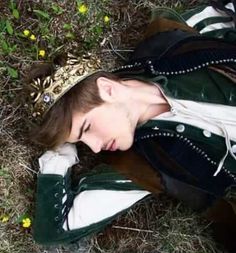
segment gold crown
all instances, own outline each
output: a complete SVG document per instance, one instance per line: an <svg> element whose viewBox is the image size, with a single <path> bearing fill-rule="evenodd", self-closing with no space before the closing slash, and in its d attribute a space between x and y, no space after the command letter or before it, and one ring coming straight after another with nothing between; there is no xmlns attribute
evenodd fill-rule
<svg viewBox="0 0 236 253"><path fill-rule="evenodd" d="M87 77L96 72L100 70L100 61L97 56L88 54L83 56L79 58L69 54L65 66L60 67L55 71L53 75L47 76L44 80L39 78L35 80L31 83L32 92L30 94L31 99L33 106L32 116L35 118L42 118L55 103L68 91L74 86L83 80Z"/></svg>

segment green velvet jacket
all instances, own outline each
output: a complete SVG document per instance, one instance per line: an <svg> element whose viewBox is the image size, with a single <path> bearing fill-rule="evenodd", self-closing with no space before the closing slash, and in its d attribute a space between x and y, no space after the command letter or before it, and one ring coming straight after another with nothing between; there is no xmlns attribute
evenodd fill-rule
<svg viewBox="0 0 236 253"><path fill-rule="evenodd" d="M225 138L210 132L205 133L204 129L181 122L177 122L165 120L151 120L136 130L136 136L134 145L139 153L145 157L156 171L161 173L166 192L185 202L194 209L198 210L202 210L210 206L216 199L223 198L227 195L235 195L236 177L236 161L229 153L224 161L224 165L220 173L215 177L213 176L223 155L225 154L226 150ZM236 94L236 85L229 79L221 75L206 68L187 74L169 77L164 83L159 83L165 94L173 98L217 104L236 106L235 96ZM231 141L231 144L235 151L236 141Z"/></svg>
<svg viewBox="0 0 236 253"><path fill-rule="evenodd" d="M147 81L158 82L164 93L171 98L236 107L236 82L235 78L236 68L236 51L235 40L232 44L233 35L228 39L214 38L187 31L180 28L154 33L138 45L128 63L115 71L120 77L130 79L135 78ZM137 130L134 146L149 162L153 168L162 174L163 182L167 192L184 201L194 208L199 210L207 207L215 200L228 194L231 196L236 183L236 161L229 153L226 157L223 168L219 176L213 176L223 155L226 151L225 138L212 133L205 134L204 129L181 122L157 120L151 120ZM162 9L157 12L169 20L174 20L180 23L184 21L177 14ZM231 140L231 146L235 151L236 143ZM235 30L231 29L231 35L235 34ZM173 27L177 26L174 22Z"/></svg>
<svg viewBox="0 0 236 253"><path fill-rule="evenodd" d="M230 30L231 37L223 40L215 37L202 36L197 33L176 29L155 33L140 43L133 53L129 62L114 72L124 78L135 78L152 82L158 82L166 96L177 99L188 100L223 105L236 106L236 81L235 77L236 69L236 32L234 28ZM183 122L185 129L182 135L190 139L203 150L207 150L212 158L216 163L225 152L225 138L212 133L210 138L203 134L204 129L202 129L188 125ZM154 120L156 122L150 122L142 127L146 128L150 125L154 125L159 128L176 132L176 127L181 123ZM156 15L163 16L171 22L170 20L174 20L180 23L184 22L178 14L168 9L163 8L157 10ZM225 167L232 172L236 174L236 162L229 154L225 162ZM232 141L232 147L236 143ZM221 31L223 35L226 31ZM176 24L172 24L174 28ZM190 15L187 12L186 16ZM232 43L233 37L235 39ZM234 73L232 76L230 72ZM229 72L226 68L230 69Z"/></svg>
<svg viewBox="0 0 236 253"><path fill-rule="evenodd" d="M202 70L197 70L191 73L167 77L164 82L159 82L163 92L168 96L177 99L189 100L197 102L205 102L215 104L219 104L232 106L236 106L236 83L234 83L228 78L207 68L200 69ZM225 153L226 149L224 137L211 133L210 137L203 134L204 129L192 126L182 122L185 127L182 135L190 139L194 142L203 150L207 150L215 161L219 161L223 154ZM176 129L180 122L155 120L143 126L144 129L150 126L168 130L178 133ZM225 161L225 167L229 169L232 172L236 173L236 162L229 153ZM232 146L236 145L235 141L231 141ZM156 79L151 77L151 78L146 79L150 81Z"/></svg>

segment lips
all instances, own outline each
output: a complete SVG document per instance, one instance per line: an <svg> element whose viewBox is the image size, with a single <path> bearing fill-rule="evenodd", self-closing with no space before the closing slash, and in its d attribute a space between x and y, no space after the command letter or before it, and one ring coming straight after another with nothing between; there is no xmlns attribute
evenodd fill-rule
<svg viewBox="0 0 236 253"><path fill-rule="evenodd" d="M117 150L116 149L116 145L114 144L116 144L115 140L112 140L112 141L108 143L106 150L113 151Z"/></svg>

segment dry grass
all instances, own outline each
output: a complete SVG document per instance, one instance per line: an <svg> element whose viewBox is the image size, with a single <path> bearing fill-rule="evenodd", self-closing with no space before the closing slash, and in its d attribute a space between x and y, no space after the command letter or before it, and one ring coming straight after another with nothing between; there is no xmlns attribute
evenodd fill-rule
<svg viewBox="0 0 236 253"><path fill-rule="evenodd" d="M136 252L140 253L147 252L218 252L214 250L215 246L209 234L206 233L208 224L201 221L199 217L184 206L162 196L157 198L153 197L148 198L144 203L140 203L136 208L132 210L126 215L120 218L109 228L105 232L94 239L95 243L94 248L100 250L97 252ZM195 230L193 234L193 226Z"/></svg>
<svg viewBox="0 0 236 253"><path fill-rule="evenodd" d="M31 162L43 151L28 142L26 136L29 126L27 119L27 107L18 105L17 101L22 87L21 77L26 73L26 69L33 63L41 61L37 55L37 49L45 48L47 56L46 60L50 61L55 54L62 51L69 51L78 55L88 50L101 56L104 68L110 69L121 63L140 38L147 22L150 9L157 5L163 5L173 7L179 10L196 5L198 1L176 1L172 0L158 1L139 0L133 1L116 0L110 1L86 1L93 9L83 21L78 20L78 14L76 10L76 1L65 0L61 1L28 1L16 1L16 7L19 11L20 19L15 19L9 6L10 1L2 0L0 6L3 16L0 20L10 20L15 32L11 35L3 29L0 33L7 42L11 50L16 45L15 49L7 53L0 47L0 137L0 216L5 215L9 216L9 221L0 223L0 253L55 252L59 253L74 252L82 253L113 252L122 253L143 252L187 252L191 253L198 252L220 252L212 239L208 224L187 208L164 197L160 198L149 198L118 219L103 232L96 236L82 240L78 245L72 245L67 247L47 248L36 245L33 241L30 228L24 229L18 218L25 214L32 218L34 211L35 174L31 169ZM102 31L96 31L97 24L96 13L109 14L111 20L108 25L100 24ZM29 29L37 35L37 42L33 43L21 35L24 29ZM39 9L51 15L49 20L38 16L31 10ZM7 71L7 66L18 70L19 78L13 78ZM57 14L51 10L52 3L63 8L63 13ZM94 163L86 154L82 159L81 166L85 168L88 163ZM67 31L62 27L66 24L72 24L69 32L73 33L73 38L66 37Z"/></svg>

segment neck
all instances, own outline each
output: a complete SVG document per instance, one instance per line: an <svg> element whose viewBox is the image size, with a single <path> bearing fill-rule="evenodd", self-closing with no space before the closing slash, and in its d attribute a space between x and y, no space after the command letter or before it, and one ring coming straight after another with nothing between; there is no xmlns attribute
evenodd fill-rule
<svg viewBox="0 0 236 253"><path fill-rule="evenodd" d="M136 108L134 116L136 120L137 124L142 124L147 121L161 114L170 110L170 107L167 101L158 87L152 84L141 81L135 80L126 80L128 81L123 81L123 84L128 86L130 89L130 105L131 103L130 108Z"/></svg>

